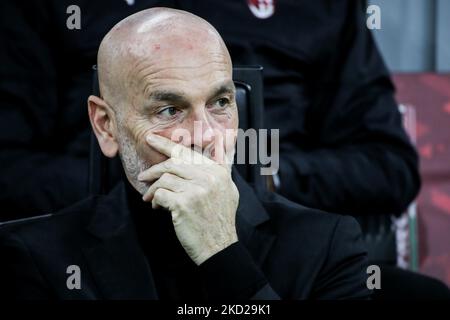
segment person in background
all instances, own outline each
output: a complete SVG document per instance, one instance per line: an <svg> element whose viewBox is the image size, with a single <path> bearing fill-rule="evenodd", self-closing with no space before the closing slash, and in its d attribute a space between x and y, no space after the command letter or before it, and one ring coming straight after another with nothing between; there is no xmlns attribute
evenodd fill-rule
<svg viewBox="0 0 450 320"><path fill-rule="evenodd" d="M2 41L0 48L0 147L0 221L15 219L51 213L88 196L88 169L89 143L91 131L86 110L86 99L92 91L93 68L101 39L112 26L130 14L154 6L174 6L174 1L156 0L137 1L131 5L125 0L105 1L32 0L28 1L5 0L0 2L0 37ZM75 28L73 19L78 19L79 29ZM79 10L72 11L75 5Z"/></svg>
<svg viewBox="0 0 450 320"><path fill-rule="evenodd" d="M276 191L294 201L308 206L345 214L401 214L415 198L420 188L417 153L405 132L394 96L394 89L387 70L366 25L365 1L216 1L213 8L209 2L199 1L180 1L181 8L205 18L222 33L236 65L263 65L264 83L265 127L280 130L280 167L275 182Z"/></svg>

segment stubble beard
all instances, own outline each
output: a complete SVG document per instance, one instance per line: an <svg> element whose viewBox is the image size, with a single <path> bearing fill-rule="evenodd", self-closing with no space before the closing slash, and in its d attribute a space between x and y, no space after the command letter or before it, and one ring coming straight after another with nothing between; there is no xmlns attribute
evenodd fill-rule
<svg viewBox="0 0 450 320"><path fill-rule="evenodd" d="M151 167L151 164L140 157L137 152L135 145L132 140L126 132L122 132L118 140L119 146L119 155L126 175L129 181L133 186L140 194L144 195L148 189L150 185L148 183L139 181L137 178L140 173L146 170Z"/></svg>
<svg viewBox="0 0 450 320"><path fill-rule="evenodd" d="M119 154L124 170L129 181L140 194L144 195L150 186L151 184L139 181L137 178L140 173L148 169L152 166L149 162L139 156L133 140L124 129L119 135L118 141L120 153ZM224 149L226 162L226 166L231 175L232 166L236 147L231 150L233 151L227 153ZM214 142L203 149L203 155L210 159L213 159Z"/></svg>

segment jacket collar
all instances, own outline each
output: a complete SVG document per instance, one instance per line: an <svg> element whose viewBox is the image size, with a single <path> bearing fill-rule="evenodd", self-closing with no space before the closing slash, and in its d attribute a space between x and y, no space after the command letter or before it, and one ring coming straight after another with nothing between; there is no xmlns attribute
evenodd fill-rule
<svg viewBox="0 0 450 320"><path fill-rule="evenodd" d="M94 280L103 298L108 300L139 299L158 299L151 269L145 256L140 247L134 225L130 215L125 192L125 185L121 182L106 196L97 197L93 215L87 228L88 232L98 239L93 244L83 249L83 253L87 261Z"/></svg>
<svg viewBox="0 0 450 320"><path fill-rule="evenodd" d="M270 216L262 204L261 200L257 196L253 188L249 186L247 182L240 176L237 170L233 169L232 176L235 183L239 191L239 204L237 209L236 222L236 227L239 241L244 244L255 261L259 266L263 265L265 259L276 237L272 232L270 228L265 226L270 226Z"/></svg>
<svg viewBox="0 0 450 320"><path fill-rule="evenodd" d="M97 198L97 202L94 210L94 214L91 219L87 228L90 233L102 239L105 239L121 232L121 230L132 224L129 206L127 201L124 182L120 182L108 195ZM270 219L269 215L256 195L254 191L244 180L234 168L231 176L239 191L239 202L236 215L238 232L240 231L243 233L249 232L248 227L256 227ZM241 229L241 223L243 224Z"/></svg>
<svg viewBox="0 0 450 320"><path fill-rule="evenodd" d="M98 197L92 218L86 230L100 240L93 245L83 250L94 278L101 292L106 299L125 299L129 298L158 299L151 271L146 258L140 247L135 228L130 213L125 190L125 186L123 182L117 185L107 196ZM239 191L240 196L236 219L238 238L246 247L257 263L261 266L275 238L266 228L262 228L263 224L270 220L267 212L251 188L235 170L233 170L233 179Z"/></svg>

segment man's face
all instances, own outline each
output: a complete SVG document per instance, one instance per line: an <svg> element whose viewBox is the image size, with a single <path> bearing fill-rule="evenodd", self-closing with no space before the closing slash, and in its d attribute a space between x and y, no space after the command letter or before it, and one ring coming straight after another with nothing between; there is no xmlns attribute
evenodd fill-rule
<svg viewBox="0 0 450 320"><path fill-rule="evenodd" d="M223 148L223 152L229 159L234 155L235 134L238 124L238 115L235 100L235 89L232 80L232 67L227 53L219 46L206 46L198 39L177 39L153 42L143 55L135 60L125 77L128 89L127 106L121 106L123 112L117 113L119 152L129 180L139 192L143 193L148 189L148 185L137 181L137 175L144 170L168 158L150 147L146 142L146 136L150 133L157 134L204 153L208 157L213 158L217 148ZM224 138L223 145L217 143L220 134Z"/></svg>

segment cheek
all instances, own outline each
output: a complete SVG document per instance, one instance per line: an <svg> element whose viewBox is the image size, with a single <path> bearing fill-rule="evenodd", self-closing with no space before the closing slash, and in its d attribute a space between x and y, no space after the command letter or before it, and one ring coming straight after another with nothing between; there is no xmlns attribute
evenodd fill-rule
<svg viewBox="0 0 450 320"><path fill-rule="evenodd" d="M143 143L139 143L137 148L137 152L140 158L145 160L145 162L152 166L168 159L168 157L160 153L152 148L144 141Z"/></svg>
<svg viewBox="0 0 450 320"><path fill-rule="evenodd" d="M229 111L223 114L217 115L211 115L210 118L212 121L209 123L213 124L214 129L222 130L233 129L237 129L238 127L238 114L236 109L230 109Z"/></svg>
<svg viewBox="0 0 450 320"><path fill-rule="evenodd" d="M227 151L231 151L234 147L236 142L237 134L237 130L238 124L237 117L233 117L222 121L217 123L215 127L213 128L215 132L216 132L222 136L224 140L224 146Z"/></svg>
<svg viewBox="0 0 450 320"><path fill-rule="evenodd" d="M237 108L236 108L232 110L226 119L224 126L228 129L236 129L238 128L239 120L238 115Z"/></svg>
<svg viewBox="0 0 450 320"><path fill-rule="evenodd" d="M146 136L151 133L152 134L157 134L166 137L170 138L170 136L167 129L163 130L159 130L152 127L147 124L149 123L141 122L137 121L133 128L132 133L133 138L136 143L136 148L138 156L149 164L154 165L164 161L168 159L168 157L160 153L148 145L146 141Z"/></svg>

